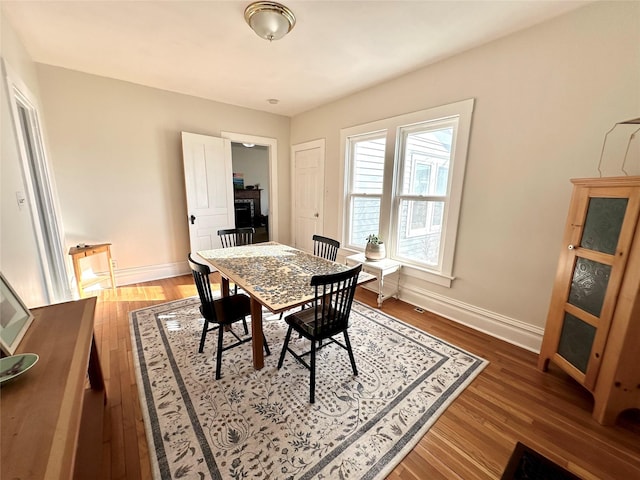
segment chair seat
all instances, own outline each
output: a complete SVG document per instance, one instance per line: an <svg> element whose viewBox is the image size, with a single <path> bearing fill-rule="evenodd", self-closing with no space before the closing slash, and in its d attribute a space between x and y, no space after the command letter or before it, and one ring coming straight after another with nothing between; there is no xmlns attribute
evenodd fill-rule
<svg viewBox="0 0 640 480"><path fill-rule="evenodd" d="M250 300L248 296L241 294L237 294L226 297L215 299L212 303L215 310L215 316L209 315L209 310L212 304L201 304L200 311L204 317L208 319L215 318L215 322L224 325L229 325L250 315Z"/></svg>
<svg viewBox="0 0 640 480"><path fill-rule="evenodd" d="M285 318L286 323L291 326L297 331L308 339L321 340L331 337L345 330L349 325L342 321L320 323L316 322L316 317L313 305L312 306L294 313ZM336 309L325 307L323 309L322 317L326 319L335 318L337 315Z"/></svg>

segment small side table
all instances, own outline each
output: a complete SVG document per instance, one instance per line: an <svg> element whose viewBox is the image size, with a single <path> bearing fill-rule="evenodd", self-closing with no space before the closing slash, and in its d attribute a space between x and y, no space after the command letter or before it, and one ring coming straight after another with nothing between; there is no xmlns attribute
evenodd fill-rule
<svg viewBox="0 0 640 480"><path fill-rule="evenodd" d="M84 290L88 286L97 284L103 281L107 278L110 278L111 284L111 288L115 291L116 287L112 261L110 250L110 243L93 245L87 245L83 247L71 247L68 254L72 257L72 261L79 295L81 298L85 297ZM89 280L82 281L82 271L80 267L80 259L102 253L106 254L109 270L109 276L105 275L99 275Z"/></svg>
<svg viewBox="0 0 640 480"><path fill-rule="evenodd" d="M378 261L371 261L366 259L364 253L352 255L346 258L347 265L352 266L359 264L363 264L363 271L375 275L378 280L378 294L377 303L379 308L381 308L384 300L393 296L397 297L399 293L400 275L401 263L397 261L386 258ZM395 289L389 294L384 294L384 283L385 277L395 273L397 277Z"/></svg>

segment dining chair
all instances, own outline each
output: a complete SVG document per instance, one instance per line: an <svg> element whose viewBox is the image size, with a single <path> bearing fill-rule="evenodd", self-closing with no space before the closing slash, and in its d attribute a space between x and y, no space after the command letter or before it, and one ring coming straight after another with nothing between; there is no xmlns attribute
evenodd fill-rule
<svg viewBox="0 0 640 480"><path fill-rule="evenodd" d="M314 255L327 259L327 260L336 261L338 250L340 246L340 242L336 240L324 236L318 235L313 235L312 239L314 244Z"/></svg>
<svg viewBox="0 0 640 480"><path fill-rule="evenodd" d="M340 242L331 238L319 235L313 235L312 240L313 240L314 248L313 249L314 255L324 258L331 261L336 261L338 250L340 246ZM280 315L279 320L282 320L284 313L283 311ZM304 305L302 308L306 308Z"/></svg>
<svg viewBox="0 0 640 480"><path fill-rule="evenodd" d="M253 236L256 230L252 227L243 227L245 228L222 229L217 231L217 235L219 236L223 248L246 245L249 245L253 243Z"/></svg>
<svg viewBox="0 0 640 480"><path fill-rule="evenodd" d="M222 352L251 341L251 337L242 338L235 333L231 327L234 322L243 321L246 336L248 334L246 318L251 313L249 296L242 294L235 294L227 297L215 298L212 293L209 276L211 271L208 266L195 261L189 253L188 261L200 299L200 312L204 318L204 322L198 352L202 354L207 333L213 330L218 330L218 336L216 358L216 379L220 378L221 374ZM231 345L223 346L223 336L226 329L238 340ZM263 334L264 348L267 356L271 354L266 340Z"/></svg>
<svg viewBox="0 0 640 480"><path fill-rule="evenodd" d="M310 370L310 404L315 402L316 356L316 351L334 343L347 350L354 375L358 375L357 369L348 334L349 318L359 275L362 265L360 264L348 270L338 273L323 275L314 275L311 279L311 285L315 290L315 295L310 307L287 316L285 320L289 326L278 363L279 370L282 366L287 351L306 368ZM311 349L299 355L288 346L293 329L311 342ZM343 333L344 344L332 337ZM310 363L306 362L303 357L310 355Z"/></svg>
<svg viewBox="0 0 640 480"><path fill-rule="evenodd" d="M216 231L219 237L223 248L226 248L253 244L253 236L256 230L252 227L242 227L244 228L223 229ZM238 289L237 285L234 285L234 294L238 294Z"/></svg>

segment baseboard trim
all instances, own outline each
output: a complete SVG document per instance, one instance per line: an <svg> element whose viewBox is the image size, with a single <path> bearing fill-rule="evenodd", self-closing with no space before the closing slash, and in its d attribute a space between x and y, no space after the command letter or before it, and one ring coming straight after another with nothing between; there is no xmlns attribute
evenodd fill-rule
<svg viewBox="0 0 640 480"><path fill-rule="evenodd" d="M451 320L492 336L535 353L539 353L544 331L543 329L509 317L426 290L403 285L401 289L401 300L425 309Z"/></svg>
<svg viewBox="0 0 640 480"><path fill-rule="evenodd" d="M186 261L180 262L131 268L127 269L118 269L114 271L117 286L122 286L179 276L192 273Z"/></svg>

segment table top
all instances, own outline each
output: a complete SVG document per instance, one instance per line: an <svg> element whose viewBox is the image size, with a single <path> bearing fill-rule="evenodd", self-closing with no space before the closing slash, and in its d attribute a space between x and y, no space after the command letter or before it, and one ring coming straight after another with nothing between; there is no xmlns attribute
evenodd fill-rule
<svg viewBox="0 0 640 480"><path fill-rule="evenodd" d="M106 250L112 243L101 243L103 244L86 245L82 247L76 246L70 247L69 255L74 255L92 250L98 250L102 251L102 249Z"/></svg>
<svg viewBox="0 0 640 480"><path fill-rule="evenodd" d="M202 251L196 252L225 276L238 285L271 311L276 313L306 303L314 298L314 288L310 286L311 276L316 275L336 273L353 268L302 251L292 247L274 242L268 242L250 245Z"/></svg>

